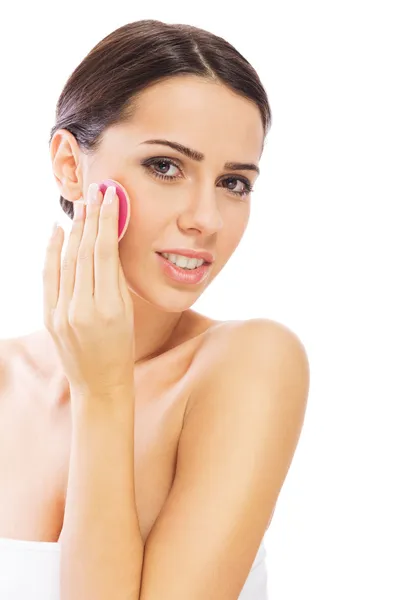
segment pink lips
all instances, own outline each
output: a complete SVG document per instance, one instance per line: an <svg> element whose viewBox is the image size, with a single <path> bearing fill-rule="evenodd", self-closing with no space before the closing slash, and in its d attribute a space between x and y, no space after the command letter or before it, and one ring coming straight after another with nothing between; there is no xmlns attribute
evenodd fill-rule
<svg viewBox="0 0 400 600"><path fill-rule="evenodd" d="M215 258L211 253L204 250L198 250L183 248L172 248L168 249L164 249L159 251L161 253L176 254L188 257L189 258L203 259L206 262L210 263L214 262Z"/></svg>
<svg viewBox="0 0 400 600"><path fill-rule="evenodd" d="M208 276L212 266L208 263L205 263L199 267L191 270L181 268L171 262L160 254L156 253L157 258L162 269L165 275L171 279L179 283L190 284L199 284Z"/></svg>

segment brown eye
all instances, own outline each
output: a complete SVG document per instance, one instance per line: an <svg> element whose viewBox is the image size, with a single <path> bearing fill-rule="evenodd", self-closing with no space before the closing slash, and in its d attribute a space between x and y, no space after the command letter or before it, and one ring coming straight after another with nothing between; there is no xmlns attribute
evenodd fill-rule
<svg viewBox="0 0 400 600"><path fill-rule="evenodd" d="M162 179L169 180L174 180L180 177L177 175L166 175L171 167L174 167L180 171L180 167L172 161L168 159L164 158L153 158L141 164L153 175ZM159 173L160 165L163 172Z"/></svg>
<svg viewBox="0 0 400 600"><path fill-rule="evenodd" d="M253 190L252 186L248 180L236 177L224 178L223 182L228 182L228 191L234 194L242 197L250 194ZM234 191L234 188L239 184L236 182L240 182L244 187L240 190ZM232 182L234 185L230 185Z"/></svg>

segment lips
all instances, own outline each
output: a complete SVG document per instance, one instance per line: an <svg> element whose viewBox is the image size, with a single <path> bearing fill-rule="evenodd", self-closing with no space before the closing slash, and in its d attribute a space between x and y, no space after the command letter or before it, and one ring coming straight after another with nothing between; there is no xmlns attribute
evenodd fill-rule
<svg viewBox="0 0 400 600"><path fill-rule="evenodd" d="M189 258L203 259L207 264L211 264L215 259L212 253L204 250L197 250L186 248L173 248L171 249L164 249L158 252L160 254L174 254L182 256Z"/></svg>
<svg viewBox="0 0 400 600"><path fill-rule="evenodd" d="M196 258L200 260L202 258L200 257L192 257L182 254L179 255L179 256L181 256L187 258ZM204 262L203 264L206 265L210 265L212 261L208 261L203 258ZM159 252L155 252L164 258L163 253ZM171 252L170 252L164 252L167 254L175 254ZM177 253L174 253L177 255Z"/></svg>
<svg viewBox="0 0 400 600"><path fill-rule="evenodd" d="M159 255L159 263L164 273L169 279L182 284L198 284L204 281L209 274L211 269L210 264L205 262L198 268L187 270L179 267L163 256L158 252L155 253Z"/></svg>

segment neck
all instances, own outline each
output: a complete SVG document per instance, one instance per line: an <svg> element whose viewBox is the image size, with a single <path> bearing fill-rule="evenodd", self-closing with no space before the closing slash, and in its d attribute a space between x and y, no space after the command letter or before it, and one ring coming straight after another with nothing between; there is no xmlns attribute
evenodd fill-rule
<svg viewBox="0 0 400 600"><path fill-rule="evenodd" d="M141 363L152 358L157 356L170 348L174 347L176 341L182 334L188 315L191 311L187 311L174 313L163 311L139 297L135 295L133 299L134 309L135 345L135 364Z"/></svg>

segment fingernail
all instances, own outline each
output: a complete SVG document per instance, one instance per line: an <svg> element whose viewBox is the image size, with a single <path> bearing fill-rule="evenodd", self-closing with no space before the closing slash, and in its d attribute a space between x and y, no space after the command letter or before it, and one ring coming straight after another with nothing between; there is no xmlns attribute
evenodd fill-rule
<svg viewBox="0 0 400 600"><path fill-rule="evenodd" d="M106 191L104 198L104 203L108 204L112 204L111 203L116 192L116 190L115 186L109 186Z"/></svg>
<svg viewBox="0 0 400 600"><path fill-rule="evenodd" d="M94 182L89 185L88 195L89 197L89 203L94 204L97 202L99 188L98 184Z"/></svg>

